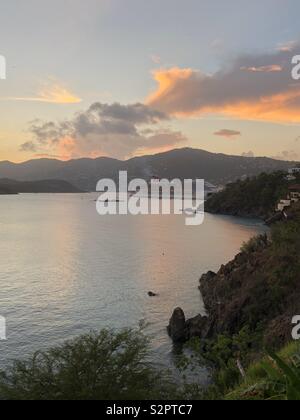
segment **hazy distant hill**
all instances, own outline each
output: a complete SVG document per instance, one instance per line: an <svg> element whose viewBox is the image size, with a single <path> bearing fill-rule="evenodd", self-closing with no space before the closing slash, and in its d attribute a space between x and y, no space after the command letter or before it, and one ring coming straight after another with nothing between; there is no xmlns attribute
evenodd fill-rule
<svg viewBox="0 0 300 420"><path fill-rule="evenodd" d="M137 177L148 178L154 175L169 178L200 178L215 184L224 184L246 176L253 176L263 172L272 172L278 170L285 170L294 165L290 162L279 161L268 158L251 158L210 153L202 150L186 148L159 154L135 158L125 161L107 158L89 159L81 159L64 162L58 160L44 159L33 160L19 164L7 162L0 162L0 178L9 178L24 181L33 181L43 179L57 179L64 180L83 190L94 190L98 180L105 177L116 179L120 170L127 170L130 177Z"/></svg>
<svg viewBox="0 0 300 420"><path fill-rule="evenodd" d="M30 193L78 193L81 191L66 181L56 180L29 181L25 182L17 181L9 179L0 179L0 194L7 194Z"/></svg>

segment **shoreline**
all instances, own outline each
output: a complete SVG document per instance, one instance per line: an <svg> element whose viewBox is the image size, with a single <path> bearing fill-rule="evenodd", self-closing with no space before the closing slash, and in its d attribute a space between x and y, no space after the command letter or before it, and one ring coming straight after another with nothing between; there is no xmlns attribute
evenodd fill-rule
<svg viewBox="0 0 300 420"><path fill-rule="evenodd" d="M186 343L191 339L199 339L197 350L202 359L205 366L214 368L214 379L213 384L221 396L226 397L226 392L238 386L241 382L241 372L246 372L253 363L260 362L266 354L265 349L269 349L273 352L280 351L292 342L292 319L299 311L300 291L297 281L299 270L299 252L300 202L291 207L287 217L271 226L271 235L264 234L253 238L242 246L240 252L229 262L221 266L217 272L209 271L201 276L199 283L199 287L207 315L200 315L186 320L184 311L180 308L175 309L169 322L168 333L175 343ZM228 375L228 382L224 391L222 382L224 375Z"/></svg>

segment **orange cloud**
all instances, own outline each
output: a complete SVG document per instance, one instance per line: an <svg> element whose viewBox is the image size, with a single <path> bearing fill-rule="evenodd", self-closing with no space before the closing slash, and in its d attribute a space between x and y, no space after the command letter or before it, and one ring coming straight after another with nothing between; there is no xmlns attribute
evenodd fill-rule
<svg viewBox="0 0 300 420"><path fill-rule="evenodd" d="M152 74L154 78L158 84L158 89L152 94L148 98L146 102L149 104L154 103L161 98L166 96L171 93L175 83L179 83L181 81L188 81L192 77L193 73L193 69L181 69L176 67L167 70L163 69L155 71L154 70Z"/></svg>
<svg viewBox="0 0 300 420"><path fill-rule="evenodd" d="M282 48L270 54L255 56L241 56L231 63L227 63L224 68L213 74L206 74L200 71L189 68L177 68L161 69L153 72L153 76L157 83L157 88L146 100L147 104L156 109L174 116L185 117L192 117L203 116L208 114L225 116L229 118L285 123L300 123L300 84L293 80L291 74L292 69L291 58L300 48L300 44L294 44L286 48Z"/></svg>
<svg viewBox="0 0 300 420"><path fill-rule="evenodd" d="M71 92L66 88L58 83L53 84L49 86L49 85L45 86L44 88L40 90L36 96L32 97L17 97L5 98L8 100L18 101L35 102L40 102L58 104L76 104L82 101L79 97Z"/></svg>
<svg viewBox="0 0 300 420"><path fill-rule="evenodd" d="M245 102L247 101L241 102L235 105L228 105L222 110L220 110L223 114L229 117L234 117L247 120L252 119L252 120L272 122L289 123L300 123L300 85L299 88L295 89L276 95L262 98L255 103Z"/></svg>

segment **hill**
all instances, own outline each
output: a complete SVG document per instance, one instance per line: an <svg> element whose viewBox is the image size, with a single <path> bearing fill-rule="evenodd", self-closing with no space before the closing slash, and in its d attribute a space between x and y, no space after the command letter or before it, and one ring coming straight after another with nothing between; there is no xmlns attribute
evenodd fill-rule
<svg viewBox="0 0 300 420"><path fill-rule="evenodd" d="M269 173L279 170L286 170L295 164L291 162L278 161L268 158L252 158L236 156L229 156L222 154L216 154L201 150L185 148L159 154L139 157L124 161L104 157L95 159L85 159L71 160L66 162L50 159L38 159L18 164L5 161L0 163L0 178L8 178L20 181L34 181L42 179L59 179L69 182L81 190L93 191L99 179L110 178L117 180L119 170L127 170L130 178L142 178L146 179L154 175L163 178L171 179L176 178L184 179L189 178L199 178L216 185L223 185L241 178L255 176L263 172Z"/></svg>
<svg viewBox="0 0 300 420"><path fill-rule="evenodd" d="M299 280L300 266L300 203L298 202L289 209L288 217L277 223L273 224L269 235L264 235L253 238L242 246L240 253L229 263L221 266L217 273L210 271L202 275L199 288L206 308L206 316L199 315L186 321L183 311L179 308L175 310L169 324L169 332L174 341L184 341L192 339L190 343L199 357L200 366L204 359L213 369L213 385L207 390L207 398L223 398L245 380L243 371L259 360L261 367L255 367L256 372L254 381L256 388L248 376L241 390L237 388L232 398L240 398L243 393L244 399L277 397L286 391L284 386L278 391L259 387L267 385L265 378L270 372L263 359L267 348L269 352L275 352L292 342L293 318L300 313L300 284ZM300 371L298 371L299 379L297 390L300 399ZM262 377L262 367L266 370Z"/></svg>
<svg viewBox="0 0 300 420"><path fill-rule="evenodd" d="M283 385L286 379L282 373L277 371L278 383L281 387L278 392L269 386L274 378L274 369L269 379L270 370L264 358L266 348L269 355L291 343L294 317L300 313L299 255L300 251L300 202L295 202L278 221L273 223L269 233L253 238L242 246L240 253L226 265L222 265L217 273L210 271L202 275L199 288L205 305L207 316L198 316L186 321L183 311L179 308L174 311L168 330L174 341L200 340L195 348L203 364L203 359L213 367L213 385L209 389L206 396L214 399L228 395L228 398L248 399L255 398L260 399L281 397L286 398L289 393ZM213 196L207 202L207 209L213 212L244 216L269 216L273 214L276 202L288 194L290 183L299 183L299 178L290 182L282 171L271 174L262 174L251 179L230 184L224 191ZM297 392L300 399L300 371L298 371L299 381L293 392ZM279 371L284 364L275 358L271 364L279 363ZM249 366L252 373L249 378Z"/></svg>
<svg viewBox="0 0 300 420"><path fill-rule="evenodd" d="M289 185L300 182L300 175L295 181L288 181L285 172L279 171L271 174L263 173L255 177L247 179L243 181L240 180L230 184L222 191L209 198L206 204L206 211L211 213L247 217L256 217L266 219L270 217L274 214L275 207L280 199L286 197Z"/></svg>
<svg viewBox="0 0 300 420"><path fill-rule="evenodd" d="M29 181L25 182L17 181L9 179L0 179L0 195L14 194L25 193L77 193L81 192L80 190L69 183L65 181L57 180L53 180Z"/></svg>

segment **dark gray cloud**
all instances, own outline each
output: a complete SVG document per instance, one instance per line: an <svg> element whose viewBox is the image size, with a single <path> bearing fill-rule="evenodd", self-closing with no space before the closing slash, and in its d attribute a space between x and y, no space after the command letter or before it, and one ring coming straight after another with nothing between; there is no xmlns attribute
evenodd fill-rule
<svg viewBox="0 0 300 420"><path fill-rule="evenodd" d="M238 136L241 136L241 132L236 130L224 129L222 129L214 133L215 136L218 136L228 138L234 138Z"/></svg>
<svg viewBox="0 0 300 420"><path fill-rule="evenodd" d="M25 152L35 152L37 151L37 147L36 143L32 141L29 141L25 143L20 146L20 151Z"/></svg>
<svg viewBox="0 0 300 420"><path fill-rule="evenodd" d="M138 151L159 149L174 146L187 140L181 133L164 129L161 125L169 120L169 116L163 112L157 111L151 107L140 103L130 105L93 103L87 111L76 113L72 119L59 122L51 122L36 121L32 122L29 130L33 137L33 140L22 145L21 150L26 152L33 151L44 154L56 152L64 155L68 152L71 156L104 154L120 158L131 156Z"/></svg>

